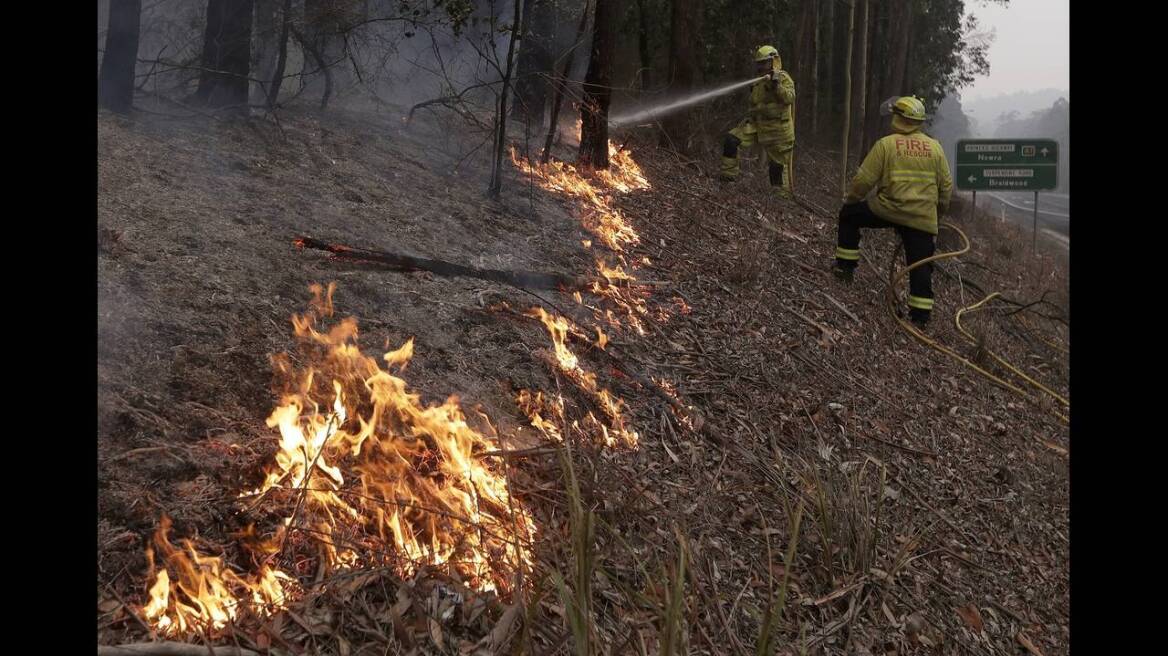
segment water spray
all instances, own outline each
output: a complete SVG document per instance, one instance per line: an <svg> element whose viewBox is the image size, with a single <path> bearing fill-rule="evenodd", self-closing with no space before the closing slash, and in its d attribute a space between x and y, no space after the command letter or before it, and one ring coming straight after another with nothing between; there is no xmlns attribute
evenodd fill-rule
<svg viewBox="0 0 1168 656"><path fill-rule="evenodd" d="M769 77L764 75L711 90L700 92L657 106L610 118L609 127L619 127L632 123L636 123L674 112L685 107L700 103L750 85Z"/></svg>

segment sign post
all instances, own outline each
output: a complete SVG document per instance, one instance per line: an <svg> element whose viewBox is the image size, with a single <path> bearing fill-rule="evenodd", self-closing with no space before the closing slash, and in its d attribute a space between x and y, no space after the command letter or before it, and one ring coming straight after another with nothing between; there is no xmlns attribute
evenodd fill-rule
<svg viewBox="0 0 1168 656"><path fill-rule="evenodd" d="M1034 197L1034 215L1033 228L1032 249L1032 253L1036 253L1036 249L1038 221L1038 192L1035 190Z"/></svg>
<svg viewBox="0 0 1168 656"><path fill-rule="evenodd" d="M956 185L959 190L973 190L976 204L976 191L1035 191L1034 242L1036 247L1038 206L1038 191L1056 189L1058 177L1058 144L1056 140L1031 138L1014 138L1010 139L979 139L961 140L957 142L956 165Z"/></svg>

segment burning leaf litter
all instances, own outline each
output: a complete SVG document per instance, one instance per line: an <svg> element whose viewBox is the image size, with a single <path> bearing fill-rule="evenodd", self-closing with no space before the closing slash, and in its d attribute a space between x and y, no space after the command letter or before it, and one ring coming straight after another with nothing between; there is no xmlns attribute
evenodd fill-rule
<svg viewBox="0 0 1168 656"><path fill-rule="evenodd" d="M516 571L532 565L523 545L536 532L530 514L509 497L506 479L479 456L495 448L492 441L469 426L455 396L438 405L424 405L399 375L413 355L413 340L383 355L386 370L357 347L357 321L349 316L324 331L317 322L333 315L333 284L326 291L314 284L311 310L293 318L295 333L308 360L298 368L287 354L273 358L276 371L291 386L266 422L280 433L279 449L260 487L243 495L289 511L272 539L246 542L263 563L253 575L241 576L226 568L221 558L199 554L189 539L178 550L169 541L170 519L163 517L148 555L151 564L149 601L142 610L148 621L163 635L219 630L236 619L242 606L261 616L283 606L287 595L297 590L296 577L269 566L270 557L295 536L301 564L314 560L324 573L376 565L390 566L406 577L422 566L445 567L474 590L505 590ZM161 558L161 568L154 570L154 549Z"/></svg>

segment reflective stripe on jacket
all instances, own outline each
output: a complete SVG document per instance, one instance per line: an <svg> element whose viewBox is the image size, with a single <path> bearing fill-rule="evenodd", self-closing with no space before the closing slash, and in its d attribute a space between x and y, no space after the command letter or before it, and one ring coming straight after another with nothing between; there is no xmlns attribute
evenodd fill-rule
<svg viewBox="0 0 1168 656"><path fill-rule="evenodd" d="M863 200L872 188L876 187L876 194L867 203L874 213L887 221L933 234L938 232L938 205L943 210L948 207L952 186L949 166L941 145L918 128L908 132L899 132L880 138L865 158L853 180L847 199L849 203Z"/></svg>

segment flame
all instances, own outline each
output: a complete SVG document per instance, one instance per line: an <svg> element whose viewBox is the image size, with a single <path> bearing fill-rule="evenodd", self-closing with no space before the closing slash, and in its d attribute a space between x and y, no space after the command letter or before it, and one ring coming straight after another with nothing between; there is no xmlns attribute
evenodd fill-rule
<svg viewBox="0 0 1168 656"><path fill-rule="evenodd" d="M639 441L638 432L626 429L622 411L624 404L622 400L598 385L595 373L586 370L581 367L577 356L568 349L566 342L569 325L566 319L557 315L551 315L540 307L534 307L526 314L540 319L547 329L552 339L558 365L562 371L582 389L591 394L611 421L611 433L608 427L596 422L601 428L606 446L612 447L621 442L630 447L636 447ZM529 411L534 425L542 430L542 418L538 423ZM600 333L601 344L607 344L607 337ZM524 407L524 402L520 400L520 406Z"/></svg>
<svg viewBox="0 0 1168 656"><path fill-rule="evenodd" d="M480 459L481 452L495 449L490 440L468 425L456 395L439 404L424 404L400 376L414 354L413 339L382 356L386 369L357 348L357 320L346 317L326 330L316 328L320 319L332 316L334 286L313 285L310 311L292 318L295 335L306 354L306 364L296 368L287 354L273 357L274 370L290 387L266 421L278 433L278 449L259 488L242 494L283 506L288 511L273 537L260 536L253 525L233 535L252 553L263 557L263 564L249 576L241 576L226 567L221 558L199 554L188 539L180 550L169 542L170 518L163 516L148 552L149 572L148 603L141 609L148 622L164 636L218 630L236 620L242 607L261 615L283 606L288 595L297 591L295 578L266 564L292 540L294 549L316 545L315 558L325 571L357 567L388 559L405 576L421 565L444 566L474 589L489 591L507 584L516 568L530 568L531 560L518 545L535 531L530 514L510 499L506 479ZM156 550L164 565L156 572L153 558ZM299 564L310 562L298 552Z"/></svg>
<svg viewBox="0 0 1168 656"><path fill-rule="evenodd" d="M624 321L639 334L646 334L641 318L649 316L643 297L633 290L612 287L614 281L636 281L635 267L626 262L625 256L630 248L640 243L640 237L631 224L615 205L615 194L652 188L628 150L619 150L609 141L610 169L584 174L570 164L554 161L544 164L533 163L519 157L515 148L511 147L511 159L516 167L531 176L541 187L579 201L582 207L582 222L585 229L615 253L618 263L610 264L598 256L596 262L598 273L611 284L607 287L597 283L593 287L591 292L610 299L624 311ZM614 316L608 315L608 323L614 330L621 330L625 325ZM592 240L586 240L585 248L592 248ZM647 265L647 257L639 261Z"/></svg>
<svg viewBox="0 0 1168 656"><path fill-rule="evenodd" d="M611 283L615 281L623 281L634 280L634 277L626 272L622 266L610 267L602 260L596 260L597 267L600 274Z"/></svg>
<svg viewBox="0 0 1168 656"><path fill-rule="evenodd" d="M559 398L554 402L546 400L542 392L533 393L529 390L521 389L516 398L517 405L531 418L531 425L539 430L550 439L556 442L563 442L563 437L555 421L548 421L543 418L544 414L562 422L564 417L563 398Z"/></svg>
<svg viewBox="0 0 1168 656"><path fill-rule="evenodd" d="M510 151L512 161L517 168L532 176L543 188L565 194L582 202L585 206L584 227L609 248L622 253L626 247L639 244L639 236L620 211L615 208L607 187L624 192L650 188L639 167L628 152L618 153L610 142L610 169L597 172L592 176L583 175L573 165L553 160L546 164L533 164L519 157L514 146Z"/></svg>
<svg viewBox="0 0 1168 656"><path fill-rule="evenodd" d="M325 347L318 360L301 373L299 389L286 395L268 419L268 425L280 429L280 449L257 494L276 488L305 491L304 515L313 526L325 564L331 568L354 567L368 557L364 546L390 545L412 565L449 565L477 589L492 590L505 579L492 565L522 560L511 534L529 535L533 527L529 514L517 511L513 526L508 510L511 506L505 479L482 463L476 454L493 448L488 440L467 424L456 395L439 405L422 405L419 394L408 391L406 381L389 371L396 367L399 375L413 356L413 340L383 355L385 370L356 346L356 321L348 317L325 333L314 328L319 314L331 314L331 300L321 301L318 286L313 311L293 319L296 334L303 342ZM320 375L331 380L331 410L325 414L319 409ZM340 546L335 539L340 530L352 538ZM337 463L344 463L348 478Z"/></svg>
<svg viewBox="0 0 1168 656"><path fill-rule="evenodd" d="M153 547L147 546L147 560L154 582L148 589L149 601L143 608L143 615L161 634L169 636L195 631L220 630L236 619L241 606L250 605L258 615L283 607L288 590L294 585L293 579L282 572L263 566L253 577L241 577L226 567L220 557L200 555L190 540L182 540L182 549L176 548L167 538L172 524L170 518L163 514L153 539ZM155 572L155 549L162 559L163 567Z"/></svg>

